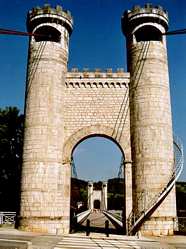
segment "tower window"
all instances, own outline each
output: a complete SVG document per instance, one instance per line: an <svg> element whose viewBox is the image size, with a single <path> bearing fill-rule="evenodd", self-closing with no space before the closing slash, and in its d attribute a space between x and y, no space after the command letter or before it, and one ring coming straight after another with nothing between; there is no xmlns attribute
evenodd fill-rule
<svg viewBox="0 0 186 249"><path fill-rule="evenodd" d="M50 26L43 26L39 28L38 28L35 33L36 34L35 37L35 41L37 42L44 41L48 41L55 42L59 43L61 39L61 35L59 31L54 28Z"/></svg>
<svg viewBox="0 0 186 249"><path fill-rule="evenodd" d="M162 35L160 31L156 28L153 26L145 26L139 29L135 32L136 41L138 42L143 41L162 41Z"/></svg>

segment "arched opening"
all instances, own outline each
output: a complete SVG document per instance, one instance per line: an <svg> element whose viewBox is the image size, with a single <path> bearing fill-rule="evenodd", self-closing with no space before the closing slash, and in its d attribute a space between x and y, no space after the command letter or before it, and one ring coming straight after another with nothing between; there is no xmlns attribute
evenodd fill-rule
<svg viewBox="0 0 186 249"><path fill-rule="evenodd" d="M94 200L94 209L100 209L100 200Z"/></svg>
<svg viewBox="0 0 186 249"><path fill-rule="evenodd" d="M125 220L125 199L124 176L124 164L120 162L124 162L124 154L119 144L109 136L91 135L79 140L72 150L72 161L71 165L72 167L71 190L71 212L79 215L87 210L90 210L89 219L95 215L94 212L96 212L96 216L95 221L103 218L96 217L102 214L102 210L107 211L112 210L113 213L117 213L120 217L122 221ZM118 232L116 227L113 226L114 233L121 233L121 231ZM81 225L87 226L85 219ZM71 229L73 226L73 220L71 220ZM81 207L78 207L77 203L81 203ZM103 230L105 224L103 221Z"/></svg>
<svg viewBox="0 0 186 249"><path fill-rule="evenodd" d="M156 27L149 25L148 26L144 26L138 29L135 33L135 37L137 42L144 41L162 41L162 34Z"/></svg>
<svg viewBox="0 0 186 249"><path fill-rule="evenodd" d="M36 36L35 34L35 41L38 42L45 41L49 41L59 43L61 39L61 35L60 32L56 29L50 26L43 26L39 28L35 31Z"/></svg>

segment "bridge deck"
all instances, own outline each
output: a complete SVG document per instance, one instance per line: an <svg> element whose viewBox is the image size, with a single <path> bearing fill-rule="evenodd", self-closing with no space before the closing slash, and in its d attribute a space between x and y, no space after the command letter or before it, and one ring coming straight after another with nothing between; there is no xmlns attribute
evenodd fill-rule
<svg viewBox="0 0 186 249"><path fill-rule="evenodd" d="M87 231L99 233L106 233L108 232L110 234L123 234L123 230L120 226L119 228L118 225L112 218L108 217L103 213L100 211L92 211L88 216L81 224L81 222L71 230L72 232L83 231ZM106 229L105 226L105 222L108 221L109 221L109 228ZM87 220L91 221L90 222L90 226L91 227L87 228Z"/></svg>
<svg viewBox="0 0 186 249"><path fill-rule="evenodd" d="M96 211L98 212L93 212L89 215L87 219L91 220L90 221L90 225L91 227L104 228L105 226L105 221L109 219L100 211ZM111 228L115 229L115 227L109 220L109 228ZM86 225L87 220L86 220L82 223L83 226L87 226Z"/></svg>

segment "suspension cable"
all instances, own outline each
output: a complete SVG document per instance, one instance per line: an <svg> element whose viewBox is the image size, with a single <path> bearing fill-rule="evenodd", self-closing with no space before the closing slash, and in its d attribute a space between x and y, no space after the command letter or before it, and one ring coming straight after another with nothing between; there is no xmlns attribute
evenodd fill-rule
<svg viewBox="0 0 186 249"><path fill-rule="evenodd" d="M73 178L78 178L77 172L75 164L73 157L72 155L71 160L71 174Z"/></svg>
<svg viewBox="0 0 186 249"><path fill-rule="evenodd" d="M119 178L123 178L124 176L124 158L122 154L119 170L117 178L118 177Z"/></svg>
<svg viewBox="0 0 186 249"><path fill-rule="evenodd" d="M179 35L186 34L186 29L181 29L179 30L169 31L164 33L163 35Z"/></svg>
<svg viewBox="0 0 186 249"><path fill-rule="evenodd" d="M9 35L25 36L45 36L46 38L46 33L45 35L29 32L27 32L15 30L0 28L0 34ZM186 29L181 29L177 30L170 31L163 33L163 35L179 35L186 34Z"/></svg>
<svg viewBox="0 0 186 249"><path fill-rule="evenodd" d="M137 88L140 80L143 69L147 55L149 49L150 43L151 42L148 42L146 47L144 48L144 52L141 59L139 66L139 69L134 79L135 84L134 84L133 88L130 89L131 92ZM127 104L129 99L129 92L128 90L128 94L126 102L126 108L127 108L124 114L124 111L122 117L121 121L121 125L122 125L120 134L118 140L119 141L120 141L124 128L128 113L129 109L129 104ZM123 125L122 122L122 118L123 120ZM137 77L138 75L138 79Z"/></svg>
<svg viewBox="0 0 186 249"><path fill-rule="evenodd" d="M27 98L29 92L31 88L32 83L35 76L35 74L37 70L40 60L44 51L45 45L46 47L46 42L44 41L40 43L37 51L35 57L35 62L33 62L31 67L30 70L31 71L28 71L27 81L26 94L25 98Z"/></svg>
<svg viewBox="0 0 186 249"><path fill-rule="evenodd" d="M145 42L144 44L143 42L142 48L138 56L136 64L137 70L136 70L132 80L134 81L134 85L132 89L130 90L135 91L138 86L141 76L144 66L148 51L149 50L150 42ZM124 108L121 106L120 109L122 115L120 118L120 114L118 115L119 123L116 133L115 139L116 137L117 141L120 141L124 128L128 114L129 108L128 99L129 101L129 90L127 89L125 94L124 99L121 105L122 105L124 104ZM121 161L118 174L118 178L122 173L122 170L123 162ZM121 127L121 131L119 132L119 130ZM119 134L119 138L118 135L118 133ZM116 123L115 126L116 128ZM116 121L117 123L117 120Z"/></svg>
<svg viewBox="0 0 186 249"><path fill-rule="evenodd" d="M0 28L0 34L10 35L23 36L35 36L33 37L38 36L45 36L47 35L37 34L38 33L25 32L14 30Z"/></svg>
<svg viewBox="0 0 186 249"><path fill-rule="evenodd" d="M120 141L127 117L128 112L129 108L128 104L129 96L129 90L127 89L121 105L117 119L114 128L116 128L117 124L118 123L118 128L117 126L115 138L116 139L119 141ZM136 70L132 80L135 82L134 87L131 89L134 90L137 88L143 69L145 61L148 51L150 44L150 42L146 42L148 43L143 43L142 48L139 55L137 59L137 70ZM119 131L120 129L121 127L121 131ZM119 139L118 137L119 134ZM118 122L119 121L119 124Z"/></svg>

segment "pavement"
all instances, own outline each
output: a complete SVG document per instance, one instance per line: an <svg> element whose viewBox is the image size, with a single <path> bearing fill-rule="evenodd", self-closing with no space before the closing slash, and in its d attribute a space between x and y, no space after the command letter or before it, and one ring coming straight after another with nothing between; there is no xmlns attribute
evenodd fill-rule
<svg viewBox="0 0 186 249"><path fill-rule="evenodd" d="M0 228L0 249L53 249L58 242L62 239L62 236L58 236L42 234L29 232L20 231L16 229L14 229Z"/></svg>
<svg viewBox="0 0 186 249"><path fill-rule="evenodd" d="M10 229L0 228L0 249L74 249L72 248L79 249L112 249L110 248L119 249L186 249L186 236L179 236L157 237L139 237L133 236L115 235L113 234L108 237L104 234L96 233L91 233L89 237L86 236L85 233L78 233L61 236L50 235L19 231L15 229Z"/></svg>

